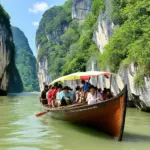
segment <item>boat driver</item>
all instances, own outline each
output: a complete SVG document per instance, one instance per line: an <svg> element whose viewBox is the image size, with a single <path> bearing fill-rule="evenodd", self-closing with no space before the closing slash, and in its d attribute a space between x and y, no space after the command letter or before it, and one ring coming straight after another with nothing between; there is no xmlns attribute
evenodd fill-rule
<svg viewBox="0 0 150 150"><path fill-rule="evenodd" d="M47 101L46 94L48 91L48 85L46 85L45 84L44 89L41 94L40 99L40 100L43 104L47 104L48 102Z"/></svg>

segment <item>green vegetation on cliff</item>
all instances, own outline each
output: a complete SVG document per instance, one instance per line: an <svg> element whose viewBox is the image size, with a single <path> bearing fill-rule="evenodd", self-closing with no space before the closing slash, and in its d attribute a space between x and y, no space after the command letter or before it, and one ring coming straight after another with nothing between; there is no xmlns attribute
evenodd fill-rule
<svg viewBox="0 0 150 150"><path fill-rule="evenodd" d="M49 71L53 78L63 75L78 71L85 71L87 62L93 53L99 53L96 45L92 39L93 35L96 25L99 13L105 11L109 11L105 9L105 3L107 6L107 0L93 0L92 7L92 12L88 14L84 22L80 23L76 20L71 20L71 10L72 6L71 0L69 0L62 6L56 7L56 6L48 10L44 15L39 28L37 32L37 45L39 45L39 59L45 55L48 60ZM146 0L111 0L111 16L109 16L111 22L120 27L116 28L113 35L108 45L106 45L104 53L100 55L100 66L104 69L109 66L112 72L117 72L120 67L128 67L129 64L134 63L137 68L137 74L135 78L135 82L138 87L142 87L144 80L143 76L150 76L150 30L149 26L150 20L150 2ZM59 16L63 15L63 17Z"/></svg>
<svg viewBox="0 0 150 150"><path fill-rule="evenodd" d="M5 54L6 56L8 55L9 60L9 64L6 65L5 68L4 72L2 72L2 78L0 78L0 87L3 87L3 85L1 85L1 81L3 80L3 75L7 74L6 78L10 78L7 80L9 81L8 86L6 82L5 84L6 84L8 88L8 92L21 92L23 91L23 87L21 79L17 69L15 65L15 49L14 44L12 39L12 35L10 22L10 18L8 14L3 8L0 4L0 24L1 28L5 34L6 35L1 35L3 40L6 40L1 42L6 42L2 44L6 45L6 51L4 51L2 52L7 54ZM0 64L1 65L2 61ZM2 65L4 65L3 63Z"/></svg>
<svg viewBox="0 0 150 150"><path fill-rule="evenodd" d="M77 34L79 35L77 39L71 43L70 44L69 46L66 46L66 49L68 49L68 53L66 58L65 59L64 64L62 68L62 74L65 75L73 72L82 71L86 71L87 62L93 53L98 51L98 49L96 45L93 41L92 39L93 37L93 33L96 26L97 20L99 14L104 8L104 0L93 0L92 8L92 12L88 14L84 22L78 25L78 26L76 25L74 26L75 30L75 34L69 35L68 34L68 38L73 37Z"/></svg>
<svg viewBox="0 0 150 150"><path fill-rule="evenodd" d="M0 23L1 27L2 25L6 27L8 32L9 32L10 36L11 34L10 22L10 18L7 12L3 9L2 5L0 5Z"/></svg>
<svg viewBox="0 0 150 150"><path fill-rule="evenodd" d="M71 73L77 71L85 71L86 69L86 64L89 58L93 52L98 51L98 50L95 44L92 40L93 34L99 13L104 7L104 0L93 0L92 11L87 17L85 21L82 23L80 23L76 20L72 20L72 0L68 0L63 6L56 6L52 8L45 12L41 21L40 24L39 28L37 32L37 44L40 48L38 53L39 59L45 55L46 56L47 56L48 61L49 73L51 73L52 77L55 78L61 75L63 75Z"/></svg>
<svg viewBox="0 0 150 150"><path fill-rule="evenodd" d="M24 89L24 91L39 91L39 84L37 76L36 65L36 60L29 46L28 41L24 34L20 29L16 27L12 27L13 38L14 40L15 47L16 53L16 57L15 59L17 68L19 72L23 83Z"/></svg>
<svg viewBox="0 0 150 150"><path fill-rule="evenodd" d="M137 74L135 78L135 83L136 83L138 87L142 87L144 82L144 78L143 78L145 75L150 76L150 1L144 0L113 0L113 4L114 4L113 8L112 19L115 23L119 23L120 27L114 32L114 34L110 40L110 42L106 47L105 53L101 55L102 63L103 67L110 66L110 67L112 71L116 71L121 67L126 67L133 62L137 67Z"/></svg>
<svg viewBox="0 0 150 150"><path fill-rule="evenodd" d="M45 12L42 19L40 23L39 29L37 30L37 34L36 39L37 45L40 44L40 49L38 53L38 56L39 58L48 53L46 52L48 52L54 49L55 45L60 42L60 35L62 35L65 31L71 21L71 13L72 1L68 1L63 5L65 6L55 6L51 8Z"/></svg>

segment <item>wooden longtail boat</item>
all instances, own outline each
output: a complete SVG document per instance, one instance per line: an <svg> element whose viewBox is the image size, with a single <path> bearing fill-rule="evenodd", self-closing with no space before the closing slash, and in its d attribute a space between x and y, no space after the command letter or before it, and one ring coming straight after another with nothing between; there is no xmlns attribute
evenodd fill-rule
<svg viewBox="0 0 150 150"><path fill-rule="evenodd" d="M49 113L53 118L71 122L74 123L86 125L102 131L107 133L119 141L122 141L122 139L124 131L125 120L126 114L126 110L128 95L127 91L127 87L126 85L120 94L119 94L115 97L111 99L104 101L103 102L91 105L83 104L76 104L65 107L55 108L48 108L48 106L41 104L43 108L45 111L49 111Z"/></svg>

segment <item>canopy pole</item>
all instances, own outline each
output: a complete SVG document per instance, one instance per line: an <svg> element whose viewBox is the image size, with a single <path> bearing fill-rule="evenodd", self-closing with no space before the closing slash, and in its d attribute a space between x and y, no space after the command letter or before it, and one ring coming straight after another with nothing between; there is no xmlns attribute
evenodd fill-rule
<svg viewBox="0 0 150 150"><path fill-rule="evenodd" d="M112 83L112 73L110 76L110 89L111 91Z"/></svg>
<svg viewBox="0 0 150 150"><path fill-rule="evenodd" d="M98 83L99 79L97 75L97 81L96 85L98 89Z"/></svg>

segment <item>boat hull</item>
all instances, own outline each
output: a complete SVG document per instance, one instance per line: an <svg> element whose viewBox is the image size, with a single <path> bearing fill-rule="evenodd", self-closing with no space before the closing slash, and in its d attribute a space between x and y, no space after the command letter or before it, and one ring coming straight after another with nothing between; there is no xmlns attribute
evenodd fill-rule
<svg viewBox="0 0 150 150"><path fill-rule="evenodd" d="M125 86L124 90L117 96L115 98L99 103L92 105L68 106L70 107L62 108L50 109L45 106L43 106L44 109L50 111L50 114L53 118L68 121L74 123L86 125L102 131L107 133L119 141L121 141L123 136L125 120L126 113L127 99L127 86Z"/></svg>

